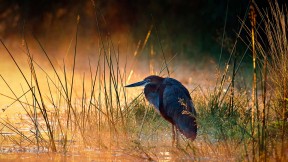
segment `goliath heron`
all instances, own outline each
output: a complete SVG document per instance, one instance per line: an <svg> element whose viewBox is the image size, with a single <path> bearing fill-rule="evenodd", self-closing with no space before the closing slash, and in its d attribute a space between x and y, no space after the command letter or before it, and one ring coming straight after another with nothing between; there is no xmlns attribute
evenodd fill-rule
<svg viewBox="0 0 288 162"><path fill-rule="evenodd" d="M178 81L172 78L165 78L154 75L146 77L143 81L137 82L124 87L128 87L145 86L144 93L146 98L164 118L172 124L173 138L173 142L175 145L175 138L176 130L174 129L174 125L186 138L193 140L195 139L197 134L196 113L191 97L188 90Z"/></svg>

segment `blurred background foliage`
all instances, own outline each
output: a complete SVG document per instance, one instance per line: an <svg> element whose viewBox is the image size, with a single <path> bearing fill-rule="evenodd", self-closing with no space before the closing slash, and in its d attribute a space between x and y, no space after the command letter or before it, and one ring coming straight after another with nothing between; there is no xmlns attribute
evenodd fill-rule
<svg viewBox="0 0 288 162"><path fill-rule="evenodd" d="M224 47L223 56L229 56L229 49L233 44L240 27L240 22L249 8L249 0L225 0L221 1L215 0L199 0L195 1L187 0L121 0L95 0L96 11L93 6L93 1L89 0L63 0L59 1L55 0L0 0L0 37L5 38L15 34L20 35L24 26L26 31L31 32L39 37L49 38L55 41L55 37L61 37L61 35L70 35L75 27L75 20L79 12L81 18L79 34L84 38L93 35L97 35L98 30L95 22L95 12L103 18L100 22L101 31L108 33L122 36L136 44L140 40L144 39L151 25L158 28L158 34L164 44L165 52L180 55L195 57L210 56L217 59L221 50L222 39L224 40ZM268 7L266 0L257 2L260 8ZM222 38L225 24L226 19L225 35L225 39ZM152 38L151 44L155 44L157 40ZM237 43L240 48L236 49L241 51L241 43ZM279 1L279 4L284 3L284 1ZM249 21L246 25L250 25Z"/></svg>
<svg viewBox="0 0 288 162"><path fill-rule="evenodd" d="M201 54L218 55L220 51L221 40L227 11L227 20L226 31L227 37L235 38L235 32L240 26L238 17L241 19L244 15L248 6L248 0L232 1L225 1L209 0L199 1L169 0L148 0L144 1L140 0L100 0L95 2L97 12L101 12L106 21L100 22L101 30L112 34L119 33L128 33L134 42L144 39L147 32L152 24L157 25L159 34L165 45L169 46L169 52L191 56L195 56ZM12 34L20 34L25 23L25 31L29 31L38 36L48 37L47 35L63 33L68 34L75 26L75 18L78 12L81 19L80 33L85 36L96 34L97 30L95 20L94 10L91 0L86 0L82 1L76 0L63 0L59 1L55 0L0 0L0 36L3 38L8 37Z"/></svg>

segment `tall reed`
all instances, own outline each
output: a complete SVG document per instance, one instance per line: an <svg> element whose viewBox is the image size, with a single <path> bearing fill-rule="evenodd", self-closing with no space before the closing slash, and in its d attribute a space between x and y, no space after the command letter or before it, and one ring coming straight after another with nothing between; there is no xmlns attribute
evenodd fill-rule
<svg viewBox="0 0 288 162"><path fill-rule="evenodd" d="M263 81L264 88L263 105L264 103L263 112L263 116L264 118L262 122L264 139L270 134L267 130L268 122L270 124L274 123L275 124L273 120L275 119L281 127L280 130L282 131L275 133L280 136L281 142L281 153L279 159L284 159L288 157L284 153L286 148L287 142L287 121L288 117L287 112L287 87L288 83L287 79L288 73L288 60L287 33L288 29L287 24L288 19L287 14L288 12L286 8L280 7L277 2L268 1L270 6L268 11L261 11L259 8L258 11L265 27L263 30L266 35L258 35L262 38L256 44L259 52L262 58L263 72ZM271 104L268 104L266 100L266 95L268 87L271 94L270 96L271 98ZM266 112L269 107L273 110L270 114L266 113ZM270 120L267 120L268 116ZM266 143L263 141L264 145Z"/></svg>

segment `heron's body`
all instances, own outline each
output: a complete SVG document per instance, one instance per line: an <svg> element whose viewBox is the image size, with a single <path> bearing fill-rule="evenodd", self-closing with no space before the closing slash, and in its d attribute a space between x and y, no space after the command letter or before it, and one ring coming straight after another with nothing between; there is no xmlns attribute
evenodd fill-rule
<svg viewBox="0 0 288 162"><path fill-rule="evenodd" d="M141 85L145 85L144 92L146 98L164 118L177 128L184 136L192 140L194 140L197 134L196 113L193 103L188 90L178 81L172 78L164 78L157 76L152 75L144 79L144 81L129 85L126 87L132 87Z"/></svg>

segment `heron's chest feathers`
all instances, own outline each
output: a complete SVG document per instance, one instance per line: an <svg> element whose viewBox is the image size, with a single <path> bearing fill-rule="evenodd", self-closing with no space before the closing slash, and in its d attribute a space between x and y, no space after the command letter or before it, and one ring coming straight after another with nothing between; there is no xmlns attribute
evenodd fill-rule
<svg viewBox="0 0 288 162"><path fill-rule="evenodd" d="M146 98L149 102L149 103L153 105L158 112L160 112L160 108L159 110L161 103L161 95L164 94L160 91L162 91L160 86L158 85L146 85L144 89L144 93Z"/></svg>
<svg viewBox="0 0 288 162"><path fill-rule="evenodd" d="M156 93L149 93L146 97L150 104L152 104L159 113L159 95Z"/></svg>

